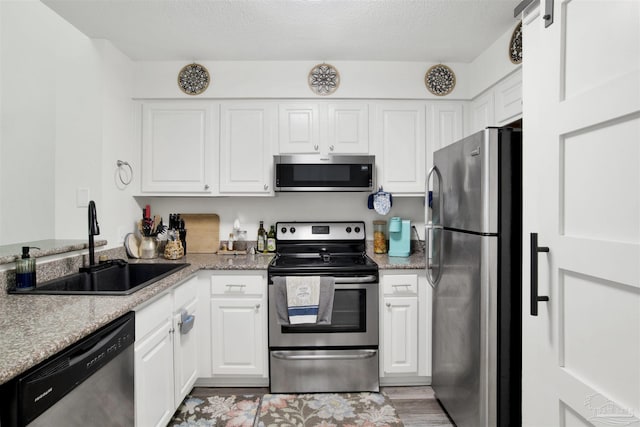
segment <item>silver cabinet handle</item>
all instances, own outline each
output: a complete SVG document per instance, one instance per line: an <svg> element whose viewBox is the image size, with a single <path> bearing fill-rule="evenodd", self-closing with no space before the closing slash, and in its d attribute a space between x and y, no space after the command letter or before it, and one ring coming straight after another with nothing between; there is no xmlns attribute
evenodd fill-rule
<svg viewBox="0 0 640 427"><path fill-rule="evenodd" d="M318 151L319 147L317 144L314 144L314 150L317 151Z"/></svg>
<svg viewBox="0 0 640 427"><path fill-rule="evenodd" d="M425 224L425 258L427 270L426 276L430 285L435 289L440 279L442 271L441 258L440 260L441 252L442 234L443 227L440 225L434 225L432 221ZM434 173L436 174L438 181L438 190L437 194L439 198L438 213L438 220L442 220L443 208L442 177L436 166L433 166L429 172L426 182L425 197L428 199L429 184ZM432 277L431 273L432 267L429 260L430 254L429 235L431 230L434 230L434 237L436 229L441 231L438 235L438 242L439 246L436 250L438 255L437 264L437 273L435 277Z"/></svg>
<svg viewBox="0 0 640 427"><path fill-rule="evenodd" d="M229 291L233 291L235 289L233 288L238 288L237 291L239 292L243 292L246 285L242 284L228 284L226 285Z"/></svg>
<svg viewBox="0 0 640 427"><path fill-rule="evenodd" d="M268 184L264 184L264 189L266 192L269 188L269 185Z"/></svg>
<svg viewBox="0 0 640 427"><path fill-rule="evenodd" d="M389 302L387 302L386 305L389 309L391 307L391 303Z"/></svg>
<svg viewBox="0 0 640 427"><path fill-rule="evenodd" d="M209 190L210 186L207 184L205 184L204 187L205 190Z"/></svg>
<svg viewBox="0 0 640 427"><path fill-rule="evenodd" d="M329 147L330 151L334 151L334 145L330 145Z"/></svg>
<svg viewBox="0 0 640 427"><path fill-rule="evenodd" d="M255 307L255 311L257 314L260 310L261 304L256 304Z"/></svg>

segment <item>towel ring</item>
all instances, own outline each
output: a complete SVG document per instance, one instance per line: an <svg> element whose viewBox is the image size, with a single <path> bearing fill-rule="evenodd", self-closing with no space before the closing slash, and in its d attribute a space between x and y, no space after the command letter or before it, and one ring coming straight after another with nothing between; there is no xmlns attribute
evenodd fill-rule
<svg viewBox="0 0 640 427"><path fill-rule="evenodd" d="M128 162L120 160L117 160L118 174L119 179L125 186L130 184L132 180L133 175L133 171L132 167ZM123 178L123 166L124 166L128 167L129 171L129 176Z"/></svg>

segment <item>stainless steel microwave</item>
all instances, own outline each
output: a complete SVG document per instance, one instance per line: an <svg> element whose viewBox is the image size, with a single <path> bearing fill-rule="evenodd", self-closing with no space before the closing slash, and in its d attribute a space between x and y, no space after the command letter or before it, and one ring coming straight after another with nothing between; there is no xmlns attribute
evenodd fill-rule
<svg viewBox="0 0 640 427"><path fill-rule="evenodd" d="M315 154L301 154L299 155L278 155L274 156L275 183L274 188L276 192L328 192L333 191L352 192L356 191L371 192L375 187L375 156L361 155L331 155L325 158Z"/></svg>

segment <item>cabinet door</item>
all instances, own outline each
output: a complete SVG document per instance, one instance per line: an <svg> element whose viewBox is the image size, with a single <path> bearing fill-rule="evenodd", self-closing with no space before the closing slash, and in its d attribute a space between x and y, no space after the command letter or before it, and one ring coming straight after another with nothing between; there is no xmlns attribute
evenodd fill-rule
<svg viewBox="0 0 640 427"><path fill-rule="evenodd" d="M430 132L429 141L427 145L427 169L430 169L433 164L433 153L438 150L462 138L463 132L463 110L462 103L444 102L438 102L430 106L430 121L428 125Z"/></svg>
<svg viewBox="0 0 640 427"><path fill-rule="evenodd" d="M507 77L496 86L495 91L495 118L497 126L503 126L522 116L522 73L519 69L518 71Z"/></svg>
<svg viewBox="0 0 640 427"><path fill-rule="evenodd" d="M198 328L200 327L197 307L198 305L197 294L193 296L190 302L181 306L176 309L173 319L174 331L174 377L175 387L174 396L175 407L178 407L184 398L192 388L198 376ZM184 309L190 315L195 316L193 327L186 333L182 333L181 328L182 324L181 317L181 310Z"/></svg>
<svg viewBox="0 0 640 427"><path fill-rule="evenodd" d="M271 194L272 172L273 166L271 142L272 136L272 119L271 106L266 104L246 104L222 104L221 110L220 171L220 193L238 193Z"/></svg>
<svg viewBox="0 0 640 427"><path fill-rule="evenodd" d="M493 126L495 122L494 113L494 94L493 90L489 90L489 91L472 100L470 108L471 108L471 114L470 135L489 126Z"/></svg>
<svg viewBox="0 0 640 427"><path fill-rule="evenodd" d="M320 137L319 106L316 104L283 104L279 105L279 149L279 154L317 153L320 152Z"/></svg>
<svg viewBox="0 0 640 427"><path fill-rule="evenodd" d="M266 310L263 298L257 297L253 298L211 298L212 374L227 374L259 376L266 376L266 362L267 350L265 326L267 321Z"/></svg>
<svg viewBox="0 0 640 427"><path fill-rule="evenodd" d="M173 365L173 349L171 337L172 322L168 315L165 320L152 332L143 339L135 344L135 414L137 426L166 426L174 412L174 384L171 369Z"/></svg>
<svg viewBox="0 0 640 427"><path fill-rule="evenodd" d="M426 141L425 137L426 109L425 103L409 102L379 104L376 109L376 134L379 139L378 143L376 164L379 165L378 184L383 186L384 190L394 193L400 193L422 195L424 192L426 172Z"/></svg>
<svg viewBox="0 0 640 427"><path fill-rule="evenodd" d="M209 193L213 191L212 174L214 162L214 138L213 133L214 105L210 103L190 102L168 102L166 103L148 103L143 105L142 130L142 192L166 192Z"/></svg>
<svg viewBox="0 0 640 427"><path fill-rule="evenodd" d="M367 104L344 103L327 105L327 116L328 136L326 149L328 153L345 154L369 154L369 110Z"/></svg>
<svg viewBox="0 0 640 427"><path fill-rule="evenodd" d="M383 346L384 374L413 373L418 374L418 301L417 297L384 297L383 324L384 331Z"/></svg>

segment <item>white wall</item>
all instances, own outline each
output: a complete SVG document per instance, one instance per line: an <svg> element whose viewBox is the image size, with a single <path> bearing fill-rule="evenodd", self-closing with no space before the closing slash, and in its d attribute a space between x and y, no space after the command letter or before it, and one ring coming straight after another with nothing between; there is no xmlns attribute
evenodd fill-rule
<svg viewBox="0 0 640 427"><path fill-rule="evenodd" d="M513 64L509 58L509 49L510 41L513 31L517 27L517 23L500 37L488 48L471 62L468 66L468 86L467 99L472 99L508 75L514 72L522 66L519 64Z"/></svg>
<svg viewBox="0 0 640 427"><path fill-rule="evenodd" d="M134 150L131 97L133 80L131 62L107 42L91 40L37 0L3 1L0 13L2 58L0 76L1 103L0 176L0 244L5 244L44 239L87 239L87 207L77 205L76 192L78 188L89 189L89 198L96 201L103 239L116 243L119 224L130 226L134 212L138 211L134 200L126 190L119 190L108 178L115 166L114 158Z"/></svg>
<svg viewBox="0 0 640 427"><path fill-rule="evenodd" d="M340 74L341 84L333 95L325 97L318 97L308 88L307 77L309 72L317 62L301 61L209 61L196 61L205 66L212 76L211 82L206 91L196 98L324 98L419 99L468 99L468 64L460 63L446 63L456 73L456 86L450 94L444 97L435 96L428 91L424 83L426 71L437 62L423 62L325 61L336 67ZM135 82L133 96L138 99L151 98L194 98L181 92L177 84L177 75L186 62L142 61L135 64Z"/></svg>
<svg viewBox="0 0 640 427"><path fill-rule="evenodd" d="M55 178L56 79L55 54L57 36L52 36L62 28L61 19L52 19L50 11L37 1L4 1L2 5L0 28L2 34L1 39L2 68L0 85L2 89L2 138L0 176L1 186L0 191L1 201L0 244L54 237L55 232L55 217L54 210L55 190L51 184Z"/></svg>
<svg viewBox="0 0 640 427"><path fill-rule="evenodd" d="M397 216L412 220L422 239L424 235L424 197L394 197L392 209L388 215L383 216L367 208L367 193L279 193L274 197L235 197L201 198L143 197L138 198L142 207L147 203L151 206L152 214L159 214L168 222L168 213L217 213L220 217L220 239L226 240L233 227L234 218L240 219L241 228L247 230L249 240L255 240L259 221L264 220L266 227L278 221L303 221L307 220L332 221L344 220L348 221L361 220L366 221L367 238L372 239L373 229L372 221L380 219L388 221L390 217Z"/></svg>
<svg viewBox="0 0 640 427"><path fill-rule="evenodd" d="M133 198L139 182L124 187L117 179L116 161L120 159L133 163L135 181L140 175L140 141L135 121L137 116L132 98L193 98L179 91L176 81L182 62L132 62L107 41L89 39L36 0L3 1L0 9L2 57L0 64L1 121L0 144L0 244L47 238L86 238L86 207L76 207L76 189L88 188L97 205L102 238L107 239L111 246L120 245L122 234L132 231L142 205L150 203L154 212L168 219L169 212L217 212L221 217L221 237L227 235L236 216L252 237L261 218L267 225L279 220L366 220L371 233L371 220L383 218L366 208L366 194L280 194L272 198L245 197L205 198ZM341 86L332 98L468 100L515 69L506 56L511 29L471 64L447 64L456 72L457 84L452 94L443 98L430 94L424 85L424 75L433 62L378 62L330 61L341 73ZM315 62L302 61L236 62L202 60L212 74L212 84L201 98L316 98L306 85L307 74ZM423 236L423 198L396 198L391 215L411 219ZM36 185L26 190L18 185L26 174Z"/></svg>

